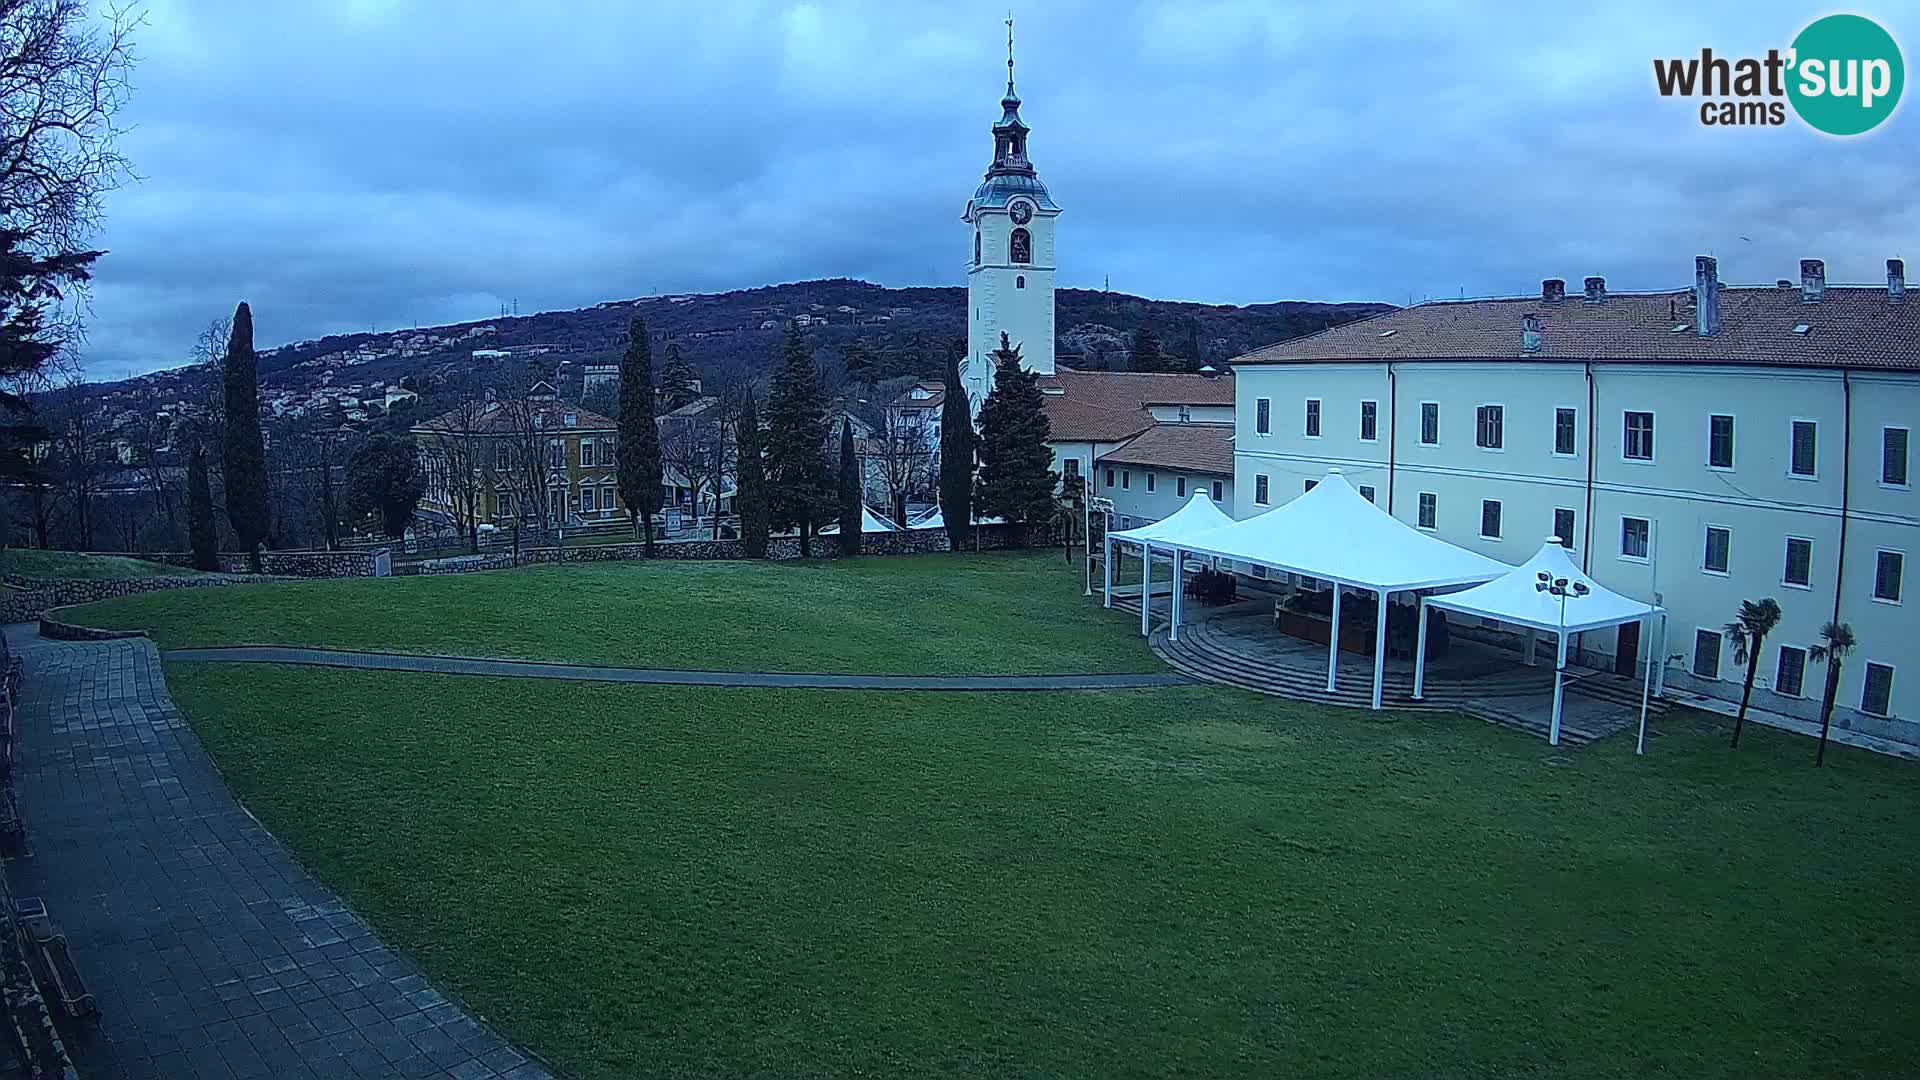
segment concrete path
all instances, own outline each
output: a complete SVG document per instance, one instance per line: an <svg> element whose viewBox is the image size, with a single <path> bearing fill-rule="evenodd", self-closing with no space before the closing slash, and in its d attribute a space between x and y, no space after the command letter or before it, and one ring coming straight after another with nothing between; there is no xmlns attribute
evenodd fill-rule
<svg viewBox="0 0 1920 1080"><path fill-rule="evenodd" d="M431 985L411 962L395 954L237 803L168 696L157 652L146 638L81 643L47 642L16 626L7 635L26 663L15 779L31 855L6 865L15 896L41 896L68 937L71 956L102 1010L97 1030L66 1042L82 1077L310 1080L321 1077L546 1078L549 1074Z"/></svg>
<svg viewBox="0 0 1920 1080"><path fill-rule="evenodd" d="M1189 685L1191 680L1174 673L963 676L729 672L577 665L545 662L400 654L276 646L237 646L167 650L163 655L169 661L274 663L376 670L684 686L925 691L1043 691L1131 689Z"/></svg>

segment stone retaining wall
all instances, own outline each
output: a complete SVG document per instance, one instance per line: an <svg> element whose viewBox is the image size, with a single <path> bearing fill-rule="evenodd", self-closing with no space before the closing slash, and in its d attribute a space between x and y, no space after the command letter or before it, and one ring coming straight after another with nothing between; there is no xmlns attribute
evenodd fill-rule
<svg viewBox="0 0 1920 1080"><path fill-rule="evenodd" d="M152 577L113 579L24 579L14 575L7 575L7 587L0 599L0 624L31 622L54 608L87 603L154 591L185 588L210 587L259 582L264 578L253 576Z"/></svg>
<svg viewBox="0 0 1920 1080"><path fill-rule="evenodd" d="M374 577L374 554L368 551L269 551L262 554L262 569L265 575L278 577L309 578ZM230 574L251 574L251 563L244 553L223 552L217 555L220 572ZM193 567L193 556L189 553L156 553L136 557L183 567Z"/></svg>
<svg viewBox="0 0 1920 1080"><path fill-rule="evenodd" d="M145 630L110 630L89 627L59 620L49 616L42 616L39 621L41 637L52 640L79 641L111 640L146 636Z"/></svg>

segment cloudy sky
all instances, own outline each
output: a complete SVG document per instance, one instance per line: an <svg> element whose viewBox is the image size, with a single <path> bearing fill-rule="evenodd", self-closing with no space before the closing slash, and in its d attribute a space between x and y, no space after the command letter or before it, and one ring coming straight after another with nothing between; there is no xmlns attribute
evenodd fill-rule
<svg viewBox="0 0 1920 1080"><path fill-rule="evenodd" d="M1004 6L886 2L752 3L510 2L150 0L124 146L142 178L110 197L86 360L98 379L183 363L199 326L249 299L263 346L335 332L485 319L516 298L523 313L661 292L717 290L846 275L892 285L960 285L970 241L957 217L986 164L1004 75ZM1383 300L1532 291L1543 276L1606 275L1614 288L1658 288L1689 281L1694 253L1718 254L1724 279L1745 283L1795 275L1798 257L1823 256L1833 280L1880 281L1885 258L1920 234L1920 120L1911 102L1873 134L1845 142L1787 128L1703 129L1692 105L1653 93L1653 56L1757 55L1789 43L1810 12L1805 4L1569 4L1532 19L1510 3L1291 4L1182 1L1162 4L1049 3L1018 12L1018 75L1034 160L1061 206L1059 283L1202 301ZM1881 3L1875 14L1902 40L1920 41L1920 9Z"/></svg>

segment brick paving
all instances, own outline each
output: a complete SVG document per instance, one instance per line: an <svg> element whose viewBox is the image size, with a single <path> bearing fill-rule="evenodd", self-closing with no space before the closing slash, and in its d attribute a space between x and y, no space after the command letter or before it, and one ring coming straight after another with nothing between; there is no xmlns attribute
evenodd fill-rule
<svg viewBox="0 0 1920 1080"><path fill-rule="evenodd" d="M96 1031L67 1043L81 1075L92 1080L137 1077L302 1080L324 1077L544 1078L551 1075L430 985L416 966L393 952L238 804L168 697L156 649L145 638L79 643L42 641L25 626L7 632L26 663L15 779L31 855L6 866L14 894L44 898L102 1012Z"/></svg>

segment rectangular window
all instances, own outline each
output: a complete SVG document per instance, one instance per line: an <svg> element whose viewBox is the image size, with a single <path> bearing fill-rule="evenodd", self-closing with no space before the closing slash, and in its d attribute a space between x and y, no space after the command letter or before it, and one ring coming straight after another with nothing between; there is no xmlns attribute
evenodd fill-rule
<svg viewBox="0 0 1920 1080"><path fill-rule="evenodd" d="M1121 485L1122 489L1130 489L1130 481L1131 477L1130 470L1121 470Z"/></svg>
<svg viewBox="0 0 1920 1080"><path fill-rule="evenodd" d="M1377 441L1377 401L1362 401L1360 405L1360 439L1364 441Z"/></svg>
<svg viewBox="0 0 1920 1080"><path fill-rule="evenodd" d="M1800 477L1813 477L1817 475L1817 424L1811 421L1793 421L1791 441L1791 474Z"/></svg>
<svg viewBox="0 0 1920 1080"><path fill-rule="evenodd" d="M1570 549L1574 548L1574 536L1576 525L1576 516L1574 510L1565 508L1556 508L1554 512L1554 530L1553 534L1564 548Z"/></svg>
<svg viewBox="0 0 1920 1080"><path fill-rule="evenodd" d="M1265 505L1269 503L1269 486L1268 477L1262 473L1255 476L1255 489L1254 500L1256 504Z"/></svg>
<svg viewBox="0 0 1920 1080"><path fill-rule="evenodd" d="M1647 518L1622 517L1621 554L1625 558L1644 559L1648 557L1650 537L1650 524Z"/></svg>
<svg viewBox="0 0 1920 1080"><path fill-rule="evenodd" d="M580 463L583 468L594 466L594 444L592 440L582 440L580 444Z"/></svg>
<svg viewBox="0 0 1920 1080"><path fill-rule="evenodd" d="M1499 405L1483 405L1478 408L1476 418L1476 446L1489 449L1503 449L1503 430L1504 408Z"/></svg>
<svg viewBox="0 0 1920 1080"><path fill-rule="evenodd" d="M1436 529L1437 511L1437 494L1429 492L1421 492L1418 498L1418 526L1425 529Z"/></svg>
<svg viewBox="0 0 1920 1080"><path fill-rule="evenodd" d="M1572 408L1557 408L1555 412L1554 454L1569 456L1575 454L1576 442L1576 411Z"/></svg>
<svg viewBox="0 0 1920 1080"><path fill-rule="evenodd" d="M1372 503L1376 501L1376 490L1374 486L1368 485L1360 485L1358 491L1368 502Z"/></svg>
<svg viewBox="0 0 1920 1080"><path fill-rule="evenodd" d="M1722 634L1718 631L1699 629L1696 634L1693 656L1692 673L1697 677L1705 679L1719 679Z"/></svg>
<svg viewBox="0 0 1920 1080"><path fill-rule="evenodd" d="M1105 471L1105 486L1110 489L1115 486L1115 470L1108 467Z"/></svg>
<svg viewBox="0 0 1920 1080"><path fill-rule="evenodd" d="M601 510L606 511L612 511L616 509L616 488L612 486L602 486L601 491Z"/></svg>
<svg viewBox="0 0 1920 1080"><path fill-rule="evenodd" d="M1630 460L1652 461L1654 456L1654 414L1650 412L1626 411L1624 415L1623 456Z"/></svg>
<svg viewBox="0 0 1920 1080"><path fill-rule="evenodd" d="M1870 661L1865 664L1865 675L1860 708L1862 712L1878 716L1889 716L1891 712L1891 689L1894 671L1890 665Z"/></svg>
<svg viewBox="0 0 1920 1080"><path fill-rule="evenodd" d="M1783 584L1794 586L1806 587L1810 585L1810 573L1812 554L1812 540L1788 537L1786 541L1785 562L1783 574Z"/></svg>
<svg viewBox="0 0 1920 1080"><path fill-rule="evenodd" d="M1145 474L1146 486L1146 491L1150 493L1156 490L1157 473L1150 471Z"/></svg>
<svg viewBox="0 0 1920 1080"><path fill-rule="evenodd" d="M1256 402L1256 433L1262 435L1270 434L1270 398L1258 398Z"/></svg>
<svg viewBox="0 0 1920 1080"><path fill-rule="evenodd" d="M549 444L549 463L552 468L563 468L565 464L565 446L560 440L552 440Z"/></svg>
<svg viewBox="0 0 1920 1080"><path fill-rule="evenodd" d="M1705 532L1705 543L1703 559L1703 568L1709 572L1724 574L1728 572L1730 552L1730 530L1723 527L1708 526Z"/></svg>
<svg viewBox="0 0 1920 1080"><path fill-rule="evenodd" d="M1213 501L1217 503L1223 500L1223 481L1213 481L1211 489L1211 497Z"/></svg>
<svg viewBox="0 0 1920 1080"><path fill-rule="evenodd" d="M1798 697L1803 696L1806 659L1806 650L1798 647L1782 645L1779 649L1776 672L1773 688L1774 692L1785 696Z"/></svg>
<svg viewBox="0 0 1920 1080"><path fill-rule="evenodd" d="M1722 469L1732 469L1734 464L1734 417L1730 415L1716 414L1709 417L1708 465L1713 468Z"/></svg>
<svg viewBox="0 0 1920 1080"><path fill-rule="evenodd" d="M1502 503L1496 500L1482 500L1482 514L1480 534L1483 538L1492 539L1497 539L1501 537L1502 513Z"/></svg>
<svg viewBox="0 0 1920 1080"><path fill-rule="evenodd" d="M1898 602L1901 598L1902 578L1904 557L1902 553L1890 551L1878 551L1876 560L1873 593L1874 598L1881 601Z"/></svg>
<svg viewBox="0 0 1920 1080"><path fill-rule="evenodd" d="M1069 458L1064 461L1063 466L1063 479L1071 481L1079 477L1079 460L1076 458Z"/></svg>
<svg viewBox="0 0 1920 1080"><path fill-rule="evenodd" d="M1186 495L1186 477L1176 477L1176 497L1180 497L1184 498Z"/></svg>
<svg viewBox="0 0 1920 1080"><path fill-rule="evenodd" d="M1909 484L1908 461L1909 429L1901 427L1888 427L1883 429L1883 454L1881 483L1892 486L1905 487Z"/></svg>
<svg viewBox="0 0 1920 1080"><path fill-rule="evenodd" d="M1439 405L1435 402L1422 402L1421 407L1420 443L1424 445L1438 445L1439 417Z"/></svg>
<svg viewBox="0 0 1920 1080"><path fill-rule="evenodd" d="M1306 399L1305 404L1305 436L1310 437L1319 437L1321 433L1321 401L1317 399Z"/></svg>

